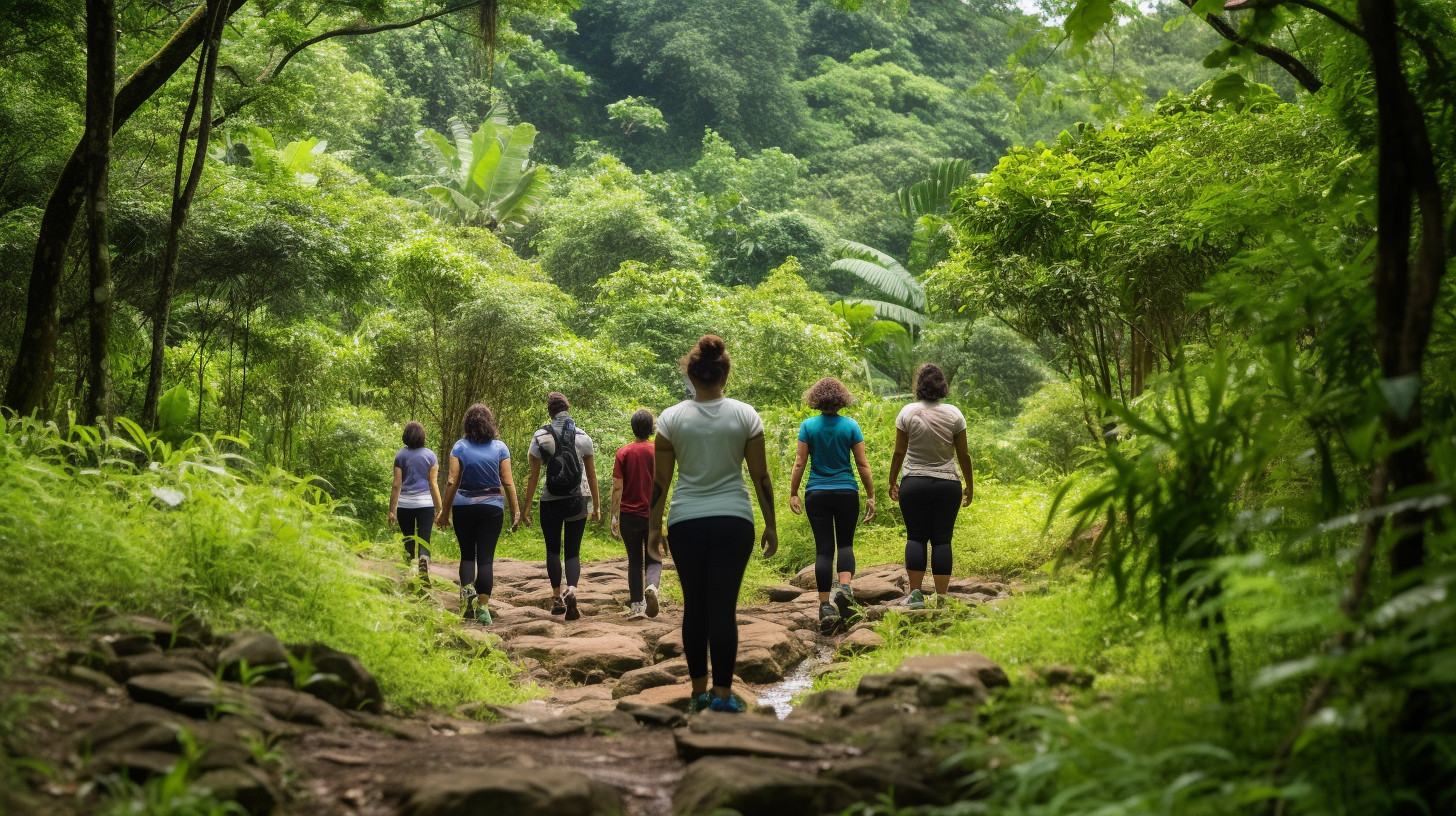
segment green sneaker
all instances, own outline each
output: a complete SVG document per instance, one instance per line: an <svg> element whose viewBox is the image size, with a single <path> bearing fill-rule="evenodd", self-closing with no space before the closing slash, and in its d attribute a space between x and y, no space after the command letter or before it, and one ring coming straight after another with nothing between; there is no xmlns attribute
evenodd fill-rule
<svg viewBox="0 0 1456 816"><path fill-rule="evenodd" d="M819 627L821 635L830 635L838 628L841 623L841 618L835 603L831 602L825 602L820 605L819 616Z"/></svg>
<svg viewBox="0 0 1456 816"><path fill-rule="evenodd" d="M476 615L475 619L478 624L482 626L487 626L491 625L493 621L487 605L482 603L476 603L475 610Z"/></svg>
<svg viewBox="0 0 1456 816"><path fill-rule="evenodd" d="M477 593L475 589L468 585L460 589L460 607L462 618L466 620L474 620L477 615L476 605Z"/></svg>
<svg viewBox="0 0 1456 816"><path fill-rule="evenodd" d="M913 589L910 593L907 599L906 604L907 608L914 610L922 610L926 608L924 593L919 589Z"/></svg>
<svg viewBox="0 0 1456 816"><path fill-rule="evenodd" d="M691 698L687 711L688 714L695 714L710 709L712 704L712 695L708 692L704 692Z"/></svg>
<svg viewBox="0 0 1456 816"><path fill-rule="evenodd" d="M831 601L836 605L840 617L846 626L852 626L863 618L861 605L853 598L851 587L840 585L835 590L831 596Z"/></svg>

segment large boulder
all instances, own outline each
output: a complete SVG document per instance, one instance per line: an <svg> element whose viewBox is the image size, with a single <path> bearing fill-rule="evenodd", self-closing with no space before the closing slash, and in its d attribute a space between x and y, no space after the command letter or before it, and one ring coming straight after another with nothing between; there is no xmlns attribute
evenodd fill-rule
<svg viewBox="0 0 1456 816"><path fill-rule="evenodd" d="M757 816L803 816L807 814L838 813L859 799L850 787L840 782L818 778L786 766L782 761L739 757L711 757L694 762L688 769L673 796L673 812L678 816L696 816L724 809Z"/></svg>
<svg viewBox="0 0 1456 816"><path fill-rule="evenodd" d="M383 696L377 681L355 656L318 643L290 644L288 650L303 666L312 668L312 674L303 681L302 690L340 709L379 713L383 706Z"/></svg>
<svg viewBox="0 0 1456 816"><path fill-rule="evenodd" d="M575 771L561 768L535 768L525 771L519 768L482 766L467 773L457 771L430 775L422 778L406 799L401 812L405 816L477 816L482 813L497 816L619 816L622 812L621 800L615 789Z"/></svg>

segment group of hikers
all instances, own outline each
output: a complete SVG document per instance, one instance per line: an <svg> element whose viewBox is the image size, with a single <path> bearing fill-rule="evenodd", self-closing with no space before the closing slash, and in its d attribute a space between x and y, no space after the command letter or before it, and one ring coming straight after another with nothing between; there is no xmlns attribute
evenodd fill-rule
<svg viewBox="0 0 1456 816"><path fill-rule="evenodd" d="M731 692L737 653L736 599L755 543L754 515L742 469L745 461L765 524L758 543L766 559L778 546L774 496L767 464L762 421L753 407L723 395L732 364L722 338L706 334L679 363L692 395L655 418L646 408L635 411L630 420L635 441L616 450L608 509L612 537L625 543L628 558L629 618L655 617L660 610L659 587L664 556L672 556L683 600L682 637L692 688L691 710L742 711L746 704ZM554 391L546 399L550 421L532 434L528 455L527 503L518 502L508 447L499 439L492 410L479 402L465 412L462 438L452 446L443 496L438 485L438 459L426 445L424 426L412 420L403 429L404 446L395 456L389 518L401 528L407 555L428 579L432 527L454 528L460 547L460 600L462 617L489 625L495 549L509 509L512 532L531 523L531 497L536 495L555 615L580 619L576 590L580 575L580 547L587 522L602 520L593 439L574 424L567 396ZM923 609L948 589L952 564L951 541L957 513L973 499L973 480L963 413L945 401L949 388L940 367L925 363L915 373L915 400L899 411L888 481L889 498L900 504L906 527L905 562L910 590L904 602L911 609ZM820 413L801 423L788 500L793 513L807 515L816 545L815 571L821 631L828 634L859 615L851 584L855 569L853 538L860 516L860 482L865 490L864 523L875 516L875 489L859 424L840 413L854 398L840 380L826 376L804 394L807 404ZM928 568L936 594L929 597L922 586Z"/></svg>

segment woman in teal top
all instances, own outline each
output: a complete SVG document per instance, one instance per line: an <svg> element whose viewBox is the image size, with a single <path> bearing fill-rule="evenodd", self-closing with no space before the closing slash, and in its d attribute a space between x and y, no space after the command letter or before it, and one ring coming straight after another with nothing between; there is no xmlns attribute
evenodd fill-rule
<svg viewBox="0 0 1456 816"><path fill-rule="evenodd" d="M840 415L839 411L853 402L853 396L838 378L825 377L804 393L805 403L822 413L804 420L799 429L796 461L791 475L790 508L796 514L807 513L816 544L815 574L820 603L820 629L827 635L857 612L851 589L851 581L855 568L853 538L859 515L859 492L854 473L856 467L867 492L865 523L873 518L875 510L874 489L861 429L854 419ZM798 494L806 462L813 462L802 506ZM839 586L830 591L837 549Z"/></svg>

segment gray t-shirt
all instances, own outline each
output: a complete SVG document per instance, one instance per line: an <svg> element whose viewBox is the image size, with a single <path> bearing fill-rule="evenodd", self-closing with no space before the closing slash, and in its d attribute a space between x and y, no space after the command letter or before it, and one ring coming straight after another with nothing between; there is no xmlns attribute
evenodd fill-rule
<svg viewBox="0 0 1456 816"><path fill-rule="evenodd" d="M742 470L746 441L763 433L763 422L753 407L728 397L705 402L686 400L666 409L658 420L658 434L672 444L676 457L678 475L669 510L669 524L714 516L734 516L753 521L752 509Z"/></svg>
<svg viewBox="0 0 1456 816"><path fill-rule="evenodd" d="M578 426L575 433L575 447L583 462L582 477L578 493L573 496L561 496L553 494L546 490L543 468L539 500L548 501L583 496L587 498L590 506L590 487L587 479L586 458L594 456L594 444L592 439ZM556 442L552 434L541 428L536 431L529 446L528 455L543 462L554 454ZM560 434L569 416L566 411L556 415L550 425L556 433Z"/></svg>
<svg viewBox="0 0 1456 816"><path fill-rule="evenodd" d="M895 427L908 435L908 445L904 463L904 476L922 476L959 481L956 459L955 436L968 428L962 413L955 406L939 401L918 401L905 406L897 416Z"/></svg>

